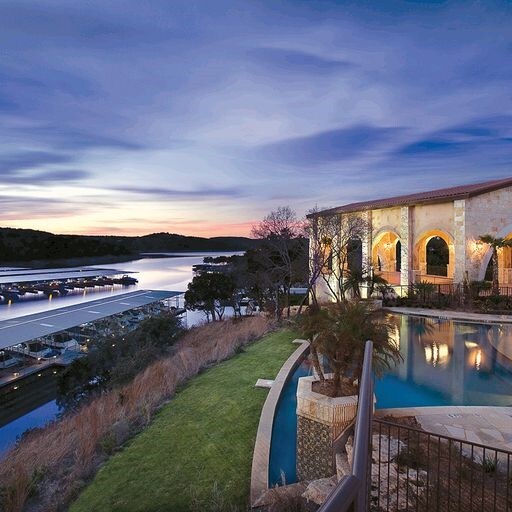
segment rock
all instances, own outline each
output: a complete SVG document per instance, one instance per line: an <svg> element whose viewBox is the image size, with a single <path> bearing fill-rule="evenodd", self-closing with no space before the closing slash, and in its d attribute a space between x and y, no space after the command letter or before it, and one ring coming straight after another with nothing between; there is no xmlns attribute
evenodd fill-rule
<svg viewBox="0 0 512 512"><path fill-rule="evenodd" d="M352 474L352 469L348 461L348 457L346 453L336 453L336 469L338 482L345 476Z"/></svg>
<svg viewBox="0 0 512 512"><path fill-rule="evenodd" d="M382 463L391 461L395 459L399 452L400 452L407 446L401 441L399 441L395 438L384 435L374 434L372 437L372 460L375 462L380 462ZM380 442L380 455L379 452L379 440Z"/></svg>
<svg viewBox="0 0 512 512"><path fill-rule="evenodd" d="M351 435L347 440L345 446L345 448L347 455L348 462L350 466L351 468L353 464L353 438Z"/></svg>
<svg viewBox="0 0 512 512"><path fill-rule="evenodd" d="M325 478L313 481L308 485L305 491L302 495L308 502L312 502L316 504L320 505L324 502L326 498L330 493L336 486L338 482L336 476L334 476L329 478Z"/></svg>

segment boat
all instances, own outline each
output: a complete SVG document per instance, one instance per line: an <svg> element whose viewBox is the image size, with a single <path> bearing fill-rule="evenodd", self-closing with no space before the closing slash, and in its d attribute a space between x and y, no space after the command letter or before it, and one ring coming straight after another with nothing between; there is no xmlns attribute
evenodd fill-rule
<svg viewBox="0 0 512 512"><path fill-rule="evenodd" d="M133 285L139 282L138 281L138 280L130 276L126 275L125 275L120 278L115 279L112 281L116 284L120 284L126 286Z"/></svg>
<svg viewBox="0 0 512 512"><path fill-rule="evenodd" d="M3 350L0 350L0 369L4 368L8 368L17 365L20 361L20 360L8 352Z"/></svg>
<svg viewBox="0 0 512 512"><path fill-rule="evenodd" d="M8 289L2 289L1 293L3 297L4 297L6 301L18 301L20 297L19 291L15 289L10 288Z"/></svg>
<svg viewBox="0 0 512 512"><path fill-rule="evenodd" d="M34 341L30 342L23 342L10 348L12 350L22 354L28 356L38 359L50 359L56 357L60 355L60 351L53 349L38 341Z"/></svg>
<svg viewBox="0 0 512 512"><path fill-rule="evenodd" d="M44 344L51 347L63 349L72 348L76 348L78 345L78 341L67 333L59 333L48 337L44 339Z"/></svg>

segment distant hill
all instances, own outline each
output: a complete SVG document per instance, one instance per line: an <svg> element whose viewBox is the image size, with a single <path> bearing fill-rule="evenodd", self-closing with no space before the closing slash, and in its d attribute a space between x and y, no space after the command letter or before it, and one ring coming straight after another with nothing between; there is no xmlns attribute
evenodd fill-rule
<svg viewBox="0 0 512 512"><path fill-rule="evenodd" d="M158 233L142 236L93 236L71 235L58 235L47 232L27 229L0 228L0 262L4 263L23 262L38 260L58 260L74 258L90 258L110 256L115 257L126 257L146 252L203 251L242 251L255 247L258 241L243 237L222 237L206 238L167 233Z"/></svg>

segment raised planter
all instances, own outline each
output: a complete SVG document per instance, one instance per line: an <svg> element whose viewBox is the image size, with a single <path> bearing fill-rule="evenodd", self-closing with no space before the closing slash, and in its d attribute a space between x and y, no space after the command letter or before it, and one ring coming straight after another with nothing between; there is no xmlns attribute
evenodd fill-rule
<svg viewBox="0 0 512 512"><path fill-rule="evenodd" d="M297 474L299 481L306 480L314 480L329 477L335 474L336 466L333 444L342 433L351 426L355 419L357 413L358 395L333 398L313 391L312 387L314 382L318 381L318 377L303 377L299 379L297 394L297 421L298 426L297 439ZM327 374L326 379L332 378L332 374Z"/></svg>
<svg viewBox="0 0 512 512"><path fill-rule="evenodd" d="M357 395L341 397L329 397L312 390L313 383L319 381L315 376L300 378L297 391L297 415L313 420L326 425L331 429L333 438L335 438L352 423L356 416L358 399ZM331 378L332 374L327 374L326 378Z"/></svg>

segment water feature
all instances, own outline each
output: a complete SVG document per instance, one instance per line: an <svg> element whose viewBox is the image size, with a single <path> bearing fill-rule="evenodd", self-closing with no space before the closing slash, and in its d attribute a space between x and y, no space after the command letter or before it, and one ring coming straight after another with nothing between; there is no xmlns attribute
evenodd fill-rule
<svg viewBox="0 0 512 512"><path fill-rule="evenodd" d="M295 413L297 401L296 396L297 387L299 378L310 375L312 370L308 360L299 365L296 369L283 388L274 419L272 434L272 439L270 452L269 473L269 482L270 486L295 483L297 481L296 468L297 417Z"/></svg>
<svg viewBox="0 0 512 512"><path fill-rule="evenodd" d="M169 253L164 257L152 257L130 261L113 265L91 265L87 267L108 268L117 268L130 273L139 280L138 285L127 287L109 287L105 289L86 290L78 295L70 295L51 300L41 300L16 302L9 305L0 305L0 320L9 319L38 312L50 310L139 289L186 291L187 285L193 277L192 266L203 262L205 256L229 255L238 253ZM0 454L11 445L25 430L42 426L57 417L60 410L56 403L55 371L52 369L17 382L16 389L0 390ZM204 320L204 313L198 312L187 312L187 325L193 325Z"/></svg>
<svg viewBox="0 0 512 512"><path fill-rule="evenodd" d="M397 328L394 337L404 358L403 362L376 380L377 408L449 405L483 405L512 406L512 362L498 349L512 345L512 325L508 324L473 323L434 318L426 318L404 315L391 316Z"/></svg>
<svg viewBox="0 0 512 512"><path fill-rule="evenodd" d="M508 353L512 344L512 324L469 323L435 318L425 318L406 315L389 315L395 327L393 339L403 356L403 361L395 367L385 371L375 382L376 408L410 407L456 405L479 405L512 406L512 361L503 354ZM287 484L296 482L296 391L298 378L307 374L306 366L302 365L296 370L284 389L276 410L272 435L269 475L269 485L280 484L282 470Z"/></svg>

